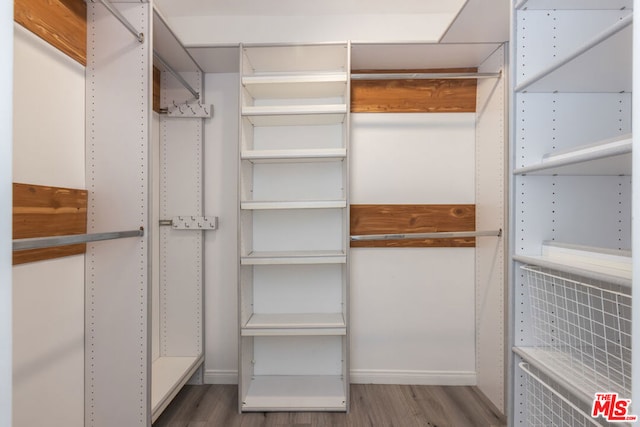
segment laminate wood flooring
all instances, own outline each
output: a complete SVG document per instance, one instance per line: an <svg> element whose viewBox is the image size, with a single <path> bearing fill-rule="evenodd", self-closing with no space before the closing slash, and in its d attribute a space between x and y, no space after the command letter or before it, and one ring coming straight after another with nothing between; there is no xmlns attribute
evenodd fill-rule
<svg viewBox="0 0 640 427"><path fill-rule="evenodd" d="M237 385L211 385L185 386L152 427L348 427L465 427L469 426L486 427L506 427L506 418L494 408L476 387L458 386L372 385L368 384L352 384L351 389L351 413L301 412L264 412L239 414L237 410Z"/></svg>

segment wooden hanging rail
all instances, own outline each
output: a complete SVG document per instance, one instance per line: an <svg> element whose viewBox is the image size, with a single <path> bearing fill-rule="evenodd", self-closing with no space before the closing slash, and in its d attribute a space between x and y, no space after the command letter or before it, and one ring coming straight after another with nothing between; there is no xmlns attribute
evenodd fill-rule
<svg viewBox="0 0 640 427"><path fill-rule="evenodd" d="M193 89L191 85L190 86L179 73L174 69L154 50L154 58L171 74L196 98L194 99L200 99L200 94Z"/></svg>
<svg viewBox="0 0 640 427"><path fill-rule="evenodd" d="M104 5L107 10L127 28L141 44L144 40L144 34L137 31L135 27L121 14L119 10L114 7L108 0L91 0L92 3L96 3L96 1Z"/></svg>
<svg viewBox="0 0 640 427"><path fill-rule="evenodd" d="M440 73L435 72L431 73L355 73L351 74L351 80L392 80L401 79L405 80L446 79L468 79L491 78L500 78L502 72L492 73L481 73L477 72L473 73L467 72L450 72Z"/></svg>
<svg viewBox="0 0 640 427"><path fill-rule="evenodd" d="M137 230L114 232L110 232L86 234L58 236L19 239L13 240L13 251L17 251L71 245L98 241L109 240L132 237L140 237L144 235L144 230L142 227Z"/></svg>
<svg viewBox="0 0 640 427"><path fill-rule="evenodd" d="M364 241L387 240L417 239L448 238L455 238L476 237L489 236L502 237L502 229L497 230L484 231L442 232L420 233L392 234L364 235L351 235L351 241Z"/></svg>

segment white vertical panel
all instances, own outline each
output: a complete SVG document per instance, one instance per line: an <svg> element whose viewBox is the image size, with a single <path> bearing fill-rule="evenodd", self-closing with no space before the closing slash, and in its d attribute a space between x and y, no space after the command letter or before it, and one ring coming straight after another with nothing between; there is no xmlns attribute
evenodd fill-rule
<svg viewBox="0 0 640 427"><path fill-rule="evenodd" d="M205 78L205 92L207 100L215 105L215 113L212 119L204 121L205 148L204 153L205 162L204 185L206 189L205 210L207 214L219 216L219 229L205 234L205 254L206 274L205 305L206 327L205 331L206 355L206 382L232 383L237 381L238 358L237 307L237 247L238 243L237 208L237 193L236 188L238 173L238 74L207 74Z"/></svg>
<svg viewBox="0 0 640 427"><path fill-rule="evenodd" d="M475 309L476 315L476 365L478 386L497 408L504 412L505 406L505 309L506 305L505 294L506 281L505 276L505 238L484 237L476 239L476 259L475 263L476 285ZM476 151L476 230L505 229L506 225L506 132L507 111L506 90L506 73L499 79L479 80L477 96ZM497 72L505 69L505 47L501 47L479 67L479 72Z"/></svg>
<svg viewBox="0 0 640 427"><path fill-rule="evenodd" d="M11 230L12 212L12 135L13 32L11 24L13 17L13 2L8 1L0 3L0 65L0 97L1 101L0 108L0 278L0 378L5 379L0 382L0 427L12 427L12 381L8 380L12 377L12 295L11 244L12 234Z"/></svg>
<svg viewBox="0 0 640 427"><path fill-rule="evenodd" d="M150 363L148 306L149 302L148 220L149 212L149 135L151 115L151 51L148 37L141 44L100 4L89 3L88 7L87 80L87 147L86 151L87 187L89 191L88 224L89 232L128 230L144 226L146 237L125 239L88 245L86 259L86 345L85 426L145 426L150 424ZM150 31L150 3L120 3L116 6L136 28L148 36Z"/></svg>
<svg viewBox="0 0 640 427"><path fill-rule="evenodd" d="M160 356L199 356L202 352L203 315L202 308L202 280L203 274L202 243L203 231L175 230L170 227L161 227L160 256L161 269L160 298ZM160 211L161 219L170 219L174 216L185 215L199 216L203 214L202 201L202 160L202 118L184 118L162 117L160 131ZM165 107L174 103L180 104L191 98L191 94L184 89L173 76L165 72L162 75L162 88L161 105ZM200 73L182 73L183 77L197 92L202 93Z"/></svg>
<svg viewBox="0 0 640 427"><path fill-rule="evenodd" d="M160 355L160 262L154 261L160 259L160 229L159 225L160 215L160 205L159 201L160 189L160 115L154 112L152 115L151 142L151 175L152 177L151 218L152 239L150 243L152 252L151 259L154 260L151 273L152 293L151 303L152 335L151 341L152 345L152 360L155 361Z"/></svg>
<svg viewBox="0 0 640 427"><path fill-rule="evenodd" d="M351 203L419 203L474 203L474 157L475 113L390 113L380 114L358 113L352 114L351 161Z"/></svg>
<svg viewBox="0 0 640 427"><path fill-rule="evenodd" d="M84 148L85 130L84 122L85 112L85 67L18 24L14 24L15 61L14 86L17 91L13 101L14 115L14 144L13 157L14 167L13 176L14 182L74 188L85 188ZM42 78L42 69L47 69L47 79ZM33 102L34 98L38 99L37 107Z"/></svg>
<svg viewBox="0 0 640 427"><path fill-rule="evenodd" d="M632 198L632 247L634 248L633 259L633 295L640 295L640 254L638 250L640 247L640 197L638 197L640 186L640 173L636 173L640 168L640 150L634 148L633 155L633 168L636 172L633 176L633 180L632 185L635 189ZM635 367L640 366L640 351L636 350L640 348L640 328L636 326L640 324L640 312L638 300L636 296L632 312L632 321L634 326L632 334L632 348L634 349L632 362ZM632 373L632 401L635 402L633 414L637 414L640 400L640 369L634 369ZM635 25L633 32L633 70L640 70L640 31L639 26ZM640 105L640 91L634 89L633 96L633 104L636 109L633 115L633 129L640 129L640 117L636 107ZM636 89L640 83L637 72L634 72L633 85ZM638 136L634 136L633 146L638 148ZM634 0L634 11L640 6L640 1Z"/></svg>
<svg viewBox="0 0 640 427"><path fill-rule="evenodd" d="M14 371L13 392L13 422L16 427L49 424L68 427L84 425L84 255L41 262L25 264L13 267L13 367ZM85 189L85 82L84 67L21 26L14 23L13 176L14 181ZM42 70L47 70L51 80L42 79ZM33 401L42 402L38 411L33 410ZM40 99L36 109L32 101L36 98ZM61 109L61 99L66 101Z"/></svg>

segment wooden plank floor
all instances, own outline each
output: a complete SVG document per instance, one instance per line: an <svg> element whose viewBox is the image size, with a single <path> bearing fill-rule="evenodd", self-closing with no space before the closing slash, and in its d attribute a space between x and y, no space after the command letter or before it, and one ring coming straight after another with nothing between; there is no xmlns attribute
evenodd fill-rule
<svg viewBox="0 0 640 427"><path fill-rule="evenodd" d="M498 412L475 387L352 384L351 389L351 410L349 414L339 413L293 412L237 413L237 385L217 385L185 386L152 427L268 427L272 426L307 427L336 427L343 426L366 427L408 427L417 426L444 427L461 427L472 426L483 427L506 426L506 421L503 415Z"/></svg>

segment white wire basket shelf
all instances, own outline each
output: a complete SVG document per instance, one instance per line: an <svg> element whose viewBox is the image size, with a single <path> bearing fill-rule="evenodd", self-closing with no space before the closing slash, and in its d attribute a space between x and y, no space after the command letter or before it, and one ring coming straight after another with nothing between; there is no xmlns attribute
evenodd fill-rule
<svg viewBox="0 0 640 427"><path fill-rule="evenodd" d="M528 282L534 346L520 349L520 353L542 365L551 373L581 392L583 401L592 400L595 393L616 392L623 396L631 396L631 297L629 289L562 273L536 266L521 266Z"/></svg>
<svg viewBox="0 0 640 427"><path fill-rule="evenodd" d="M551 426L566 427L583 427L606 426L611 424L601 419L595 419L590 416L588 405L578 400L542 372L524 362L519 364L522 375L524 388L523 393L523 406L519 409L522 413L521 419L527 427L547 427Z"/></svg>

